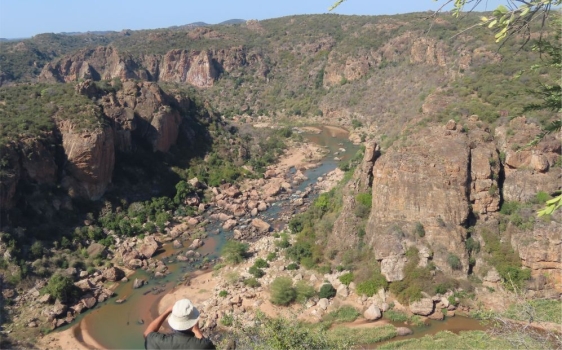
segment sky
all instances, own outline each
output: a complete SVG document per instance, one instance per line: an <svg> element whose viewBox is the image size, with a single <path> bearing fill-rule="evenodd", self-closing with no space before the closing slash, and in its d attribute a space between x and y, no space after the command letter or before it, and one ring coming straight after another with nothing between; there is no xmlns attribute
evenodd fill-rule
<svg viewBox="0 0 562 350"><path fill-rule="evenodd" d="M298 14L314 14L325 13L336 0L134 0L0 0L0 38L24 38L43 33L77 32L130 29L134 30L162 28L202 21L213 25L230 19L255 19L260 20ZM346 0L333 13L349 15L385 15L438 9L446 0ZM487 7L481 7L480 10L490 10L506 0L487 0Z"/></svg>

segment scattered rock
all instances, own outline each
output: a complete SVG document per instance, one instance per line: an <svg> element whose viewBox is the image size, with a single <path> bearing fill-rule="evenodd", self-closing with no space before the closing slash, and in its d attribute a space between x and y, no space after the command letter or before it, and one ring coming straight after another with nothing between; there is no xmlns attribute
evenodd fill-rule
<svg viewBox="0 0 562 350"><path fill-rule="evenodd" d="M52 299L52 297L49 293L45 294L37 300L39 301L39 302L43 304L50 303Z"/></svg>
<svg viewBox="0 0 562 350"><path fill-rule="evenodd" d="M100 255L102 255L105 253L106 247L103 245L95 242L91 244L90 245L87 249L88 256L93 257Z"/></svg>
<svg viewBox="0 0 562 350"><path fill-rule="evenodd" d="M182 248L183 246L182 242L181 242L178 240L174 240L173 243L173 247L177 249Z"/></svg>
<svg viewBox="0 0 562 350"><path fill-rule="evenodd" d="M237 221L233 219L228 219L223 225L223 229L228 230L230 230L237 225Z"/></svg>
<svg viewBox="0 0 562 350"><path fill-rule="evenodd" d="M444 314L440 311L442 310L435 310L435 312L434 312L428 316L429 319L436 320L443 320L444 318Z"/></svg>
<svg viewBox="0 0 562 350"><path fill-rule="evenodd" d="M139 252L142 255L147 259L152 257L159 247L159 243L151 236L147 236L144 240L144 244L140 247Z"/></svg>

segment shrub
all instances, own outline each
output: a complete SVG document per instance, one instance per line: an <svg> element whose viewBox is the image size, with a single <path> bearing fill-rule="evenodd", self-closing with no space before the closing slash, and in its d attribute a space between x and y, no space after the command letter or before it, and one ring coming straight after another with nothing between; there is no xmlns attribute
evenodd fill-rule
<svg viewBox="0 0 562 350"><path fill-rule="evenodd" d="M341 283L346 285L347 287L352 282L354 278L353 273L349 272L351 273L347 273L340 276L339 279Z"/></svg>
<svg viewBox="0 0 562 350"><path fill-rule="evenodd" d="M249 268L248 272L254 276L255 278L259 278L265 275L265 272L261 269L257 267L254 265Z"/></svg>
<svg viewBox="0 0 562 350"><path fill-rule="evenodd" d="M296 270L300 267L295 263L292 263L290 264L286 267L288 271L289 270Z"/></svg>
<svg viewBox="0 0 562 350"><path fill-rule="evenodd" d="M249 248L248 244L230 240L224 246L222 250L222 256L227 263L237 264L243 261L247 252Z"/></svg>
<svg viewBox="0 0 562 350"><path fill-rule="evenodd" d="M425 236L425 230L423 225L419 222L417 222L415 227L415 231L418 236L422 238Z"/></svg>
<svg viewBox="0 0 562 350"><path fill-rule="evenodd" d="M325 283L327 284L322 285L319 291L319 297L322 298L328 298L328 299L333 297L336 295L336 291L334 287L329 283Z"/></svg>
<svg viewBox="0 0 562 350"><path fill-rule="evenodd" d="M58 274L54 274L49 280L47 285L44 289L44 291L52 296L57 299L63 300L68 300L72 297L77 295L77 290L72 279L72 278Z"/></svg>
<svg viewBox="0 0 562 350"><path fill-rule="evenodd" d="M228 314L226 314L221 318L220 323L224 326L228 327L232 326L234 322L234 318L232 313Z"/></svg>
<svg viewBox="0 0 562 350"><path fill-rule="evenodd" d="M43 244L39 241L37 241L33 243L31 247L31 253L34 258L41 258L43 255Z"/></svg>
<svg viewBox="0 0 562 350"><path fill-rule="evenodd" d="M296 293L296 301L302 303L304 302L315 295L315 291L314 288L310 284L303 280L297 282L295 287Z"/></svg>
<svg viewBox="0 0 562 350"><path fill-rule="evenodd" d="M269 265L264 259L260 258L254 262L254 266L258 268L268 268L269 266Z"/></svg>
<svg viewBox="0 0 562 350"><path fill-rule="evenodd" d="M276 259L277 258L277 254L275 252L271 252L267 255L266 260L270 262Z"/></svg>
<svg viewBox="0 0 562 350"><path fill-rule="evenodd" d="M450 267L454 270L458 270L462 269L462 264L459 257L453 254L449 254L447 261Z"/></svg>
<svg viewBox="0 0 562 350"><path fill-rule="evenodd" d="M257 279L253 277L252 278L244 279L243 281L244 285L245 285L252 288L256 288L261 286L261 285Z"/></svg>
<svg viewBox="0 0 562 350"><path fill-rule="evenodd" d="M225 290L221 290L218 295L220 296L218 297L223 297L223 298L227 296L228 294L229 293Z"/></svg>
<svg viewBox="0 0 562 350"><path fill-rule="evenodd" d="M378 271L374 276L367 280L357 284L356 291L358 295L365 295L369 297L373 296L376 293L381 289L385 289L388 287L388 283L383 275Z"/></svg>
<svg viewBox="0 0 562 350"><path fill-rule="evenodd" d="M311 258L312 256L312 245L308 242L297 242L292 246L288 248L287 247L286 253L287 257L297 263L300 263L302 258Z"/></svg>
<svg viewBox="0 0 562 350"><path fill-rule="evenodd" d="M544 203L551 198L549 194L543 191L539 191L536 195L535 200L536 203L542 204Z"/></svg>
<svg viewBox="0 0 562 350"><path fill-rule="evenodd" d="M297 295L295 290L292 285L293 284L291 278L287 277L278 277L272 282L270 287L271 297L271 303L278 305L287 305L294 301Z"/></svg>

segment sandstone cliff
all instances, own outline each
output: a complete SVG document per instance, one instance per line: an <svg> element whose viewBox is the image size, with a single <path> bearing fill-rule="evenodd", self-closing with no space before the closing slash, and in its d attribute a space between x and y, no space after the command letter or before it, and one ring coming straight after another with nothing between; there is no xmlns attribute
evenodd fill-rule
<svg viewBox="0 0 562 350"><path fill-rule="evenodd" d="M372 182L372 208L366 228L365 242L371 247L388 281L397 281L404 278L403 269L407 261L405 253L409 246L415 246L419 252L420 264L425 265L430 259L438 269L458 278L466 277L469 272L480 274L482 279L489 270L487 257L469 263L469 254L465 241L470 237L486 245L478 233L483 228L497 233L500 222L499 209L502 201L528 201L534 199L539 191L553 193L561 188L562 169L554 165L561 155L559 135L547 137L537 147L515 151L514 143L520 146L529 143L540 130L523 118L516 118L504 127L497 127L494 138L490 130L481 124L476 115L465 119L462 127L452 120L445 126L423 129L398 141L374 162ZM523 265L531 269L534 277L547 276L541 288L562 290L560 278L562 229L559 220L548 222L536 222L533 228L509 224L506 232L500 234L511 240L512 247L520 254ZM334 225L333 237L340 244L357 241L355 230L347 231L341 226L344 221L347 225L353 216L350 196L344 196L344 210ZM458 257L462 266L451 266L450 255ZM421 236L416 228L420 225L425 230ZM353 180L348 186L355 187ZM534 213L528 213L531 220ZM364 173L362 169L355 175Z"/></svg>

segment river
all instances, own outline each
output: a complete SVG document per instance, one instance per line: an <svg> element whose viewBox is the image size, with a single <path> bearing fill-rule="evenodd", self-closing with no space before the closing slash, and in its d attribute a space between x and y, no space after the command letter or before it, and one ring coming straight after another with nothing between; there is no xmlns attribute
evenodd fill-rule
<svg viewBox="0 0 562 350"><path fill-rule="evenodd" d="M89 335L102 346L111 349L140 349L144 347L144 342L142 334L148 322L156 316L158 303L163 296L185 280L189 274L196 273L197 266L183 262L177 262L171 258L179 250L172 248L171 244L166 244L161 251L155 258L164 260L170 272L165 278L156 279L149 273L139 269L129 278L129 282L120 284L115 290L117 296L97 305L94 309L87 312L78 319L79 325L73 329L78 340L82 340L82 329L87 328ZM304 140L329 148L330 153L322 162L320 166L306 171L307 180L298 186L297 190L301 190L313 183L321 176L336 168L340 161L334 159L334 153L344 147L346 151L337 155L344 161L349 160L356 152L358 147L350 143L347 138L348 134L341 129L320 126L321 132L317 134L311 133L303 133ZM204 240L204 244L198 251L202 254L201 259L212 261L217 258L221 248L233 232L222 230L219 223L215 222L206 226L206 231L210 234ZM476 321L464 318L454 318L442 322L432 321L428 327L414 329L415 333L409 338L435 333L442 330L449 330L453 331L475 329L482 329ZM265 219L276 219L288 200L281 200L272 204L270 209L263 213ZM148 280L149 284L139 289L132 289L132 282L136 278ZM126 298L126 302L117 305L114 300ZM152 289L159 289L159 293L153 293Z"/></svg>

